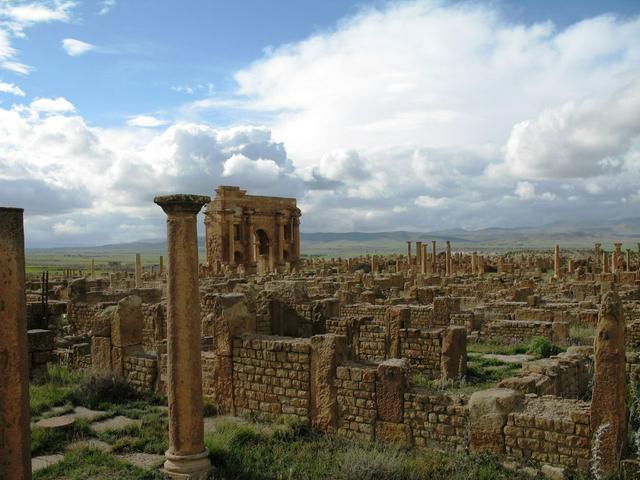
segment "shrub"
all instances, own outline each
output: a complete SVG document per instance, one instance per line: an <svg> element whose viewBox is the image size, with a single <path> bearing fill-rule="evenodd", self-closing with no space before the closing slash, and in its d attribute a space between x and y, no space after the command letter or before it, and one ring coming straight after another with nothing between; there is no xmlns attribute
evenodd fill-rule
<svg viewBox="0 0 640 480"><path fill-rule="evenodd" d="M93 409L98 408L105 403L120 404L139 399L139 393L122 378L114 375L92 375L84 380L73 393L73 399L75 403Z"/></svg>
<svg viewBox="0 0 640 480"><path fill-rule="evenodd" d="M538 336L532 338L529 344L527 353L537 356L541 358L547 358L560 352L560 348L554 345L545 337Z"/></svg>

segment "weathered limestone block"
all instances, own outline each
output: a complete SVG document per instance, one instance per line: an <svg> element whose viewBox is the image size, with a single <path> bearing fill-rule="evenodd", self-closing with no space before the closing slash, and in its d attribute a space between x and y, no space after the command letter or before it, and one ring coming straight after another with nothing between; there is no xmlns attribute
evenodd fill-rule
<svg viewBox="0 0 640 480"><path fill-rule="evenodd" d="M91 325L92 326L88 336L111 337L111 327L113 319L117 306L113 305L97 313L94 318Z"/></svg>
<svg viewBox="0 0 640 480"><path fill-rule="evenodd" d="M135 355L143 351L142 345L131 345L124 347L118 347L112 345L111 352L111 368L113 375L124 376L124 368L125 358L129 356Z"/></svg>
<svg viewBox="0 0 640 480"><path fill-rule="evenodd" d="M626 402L625 326L622 302L614 292L607 292L602 299L594 342L594 349L595 355L593 392L591 406L591 430L595 440L599 436L599 446L600 466L602 474L607 475L617 472L622 452L626 446L628 412Z"/></svg>
<svg viewBox="0 0 640 480"><path fill-rule="evenodd" d="M85 278L79 278L70 282L68 287L69 293L69 299L73 302L79 302L86 301L87 293L87 282Z"/></svg>
<svg viewBox="0 0 640 480"><path fill-rule="evenodd" d="M91 338L91 353L92 369L94 373L101 374L108 374L112 372L111 355L111 337L101 337L95 336Z"/></svg>
<svg viewBox="0 0 640 480"><path fill-rule="evenodd" d="M232 338L247 333L255 333L256 329L256 316L250 312L244 294L232 293L233 294L220 295L217 299L217 304L215 308L215 313L217 317L213 322L214 350L217 355L228 356L232 356L233 344Z"/></svg>
<svg viewBox="0 0 640 480"><path fill-rule="evenodd" d="M214 402L221 414L235 414L234 398L233 391L233 360L231 356L227 356L215 355L214 360L213 376L214 392Z"/></svg>
<svg viewBox="0 0 640 480"><path fill-rule="evenodd" d="M410 317L410 309L406 307L394 307L387 310L385 319L386 325L386 344L387 356L390 358L400 358L400 329L405 328L409 325Z"/></svg>
<svg viewBox="0 0 640 480"><path fill-rule="evenodd" d="M569 322L561 322L555 321L552 325L552 341L556 343L563 344L567 342L569 335L570 327Z"/></svg>
<svg viewBox="0 0 640 480"><path fill-rule="evenodd" d="M467 360L467 340L466 329L463 327L449 327L444 332L442 345L441 366L441 371L442 379L451 379L462 378L466 374Z"/></svg>
<svg viewBox="0 0 640 480"><path fill-rule="evenodd" d="M311 392L310 396L311 416L311 423L314 428L325 433L334 433L338 427L338 414L337 391L335 383L337 366L347 358L347 351L346 336L331 334L311 336L311 362L310 366Z"/></svg>
<svg viewBox="0 0 640 480"><path fill-rule="evenodd" d="M144 320L141 306L143 305L140 297L134 295L123 298L119 301L112 318L111 329L111 333L112 345L115 347L124 348L129 346L142 344Z"/></svg>
<svg viewBox="0 0 640 480"><path fill-rule="evenodd" d="M406 388L406 377L409 367L409 363L407 359L390 359L379 364L376 373L376 394L378 417L381 421L398 423L403 421L404 395Z"/></svg>
<svg viewBox="0 0 640 480"><path fill-rule="evenodd" d="M470 430L469 447L472 452L487 452L499 455L504 454L505 448L505 441L503 428L506 424L508 414L521 409L524 401L524 395L514 390L497 388L474 392L471 396L469 402L469 410Z"/></svg>

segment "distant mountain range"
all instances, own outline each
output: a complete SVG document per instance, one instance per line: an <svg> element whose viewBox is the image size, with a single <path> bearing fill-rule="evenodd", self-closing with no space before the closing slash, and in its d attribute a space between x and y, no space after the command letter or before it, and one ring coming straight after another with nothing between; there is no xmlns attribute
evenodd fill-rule
<svg viewBox="0 0 640 480"><path fill-rule="evenodd" d="M455 229L427 232L394 231L390 232L355 232L335 233L331 232L301 233L301 249L303 254L337 256L355 255L363 253L381 253L406 252L406 241L438 242L439 251L444 245L444 241L449 240L454 249L486 251L491 250L501 251L508 250L531 250L549 249L558 244L567 249L577 249L592 248L595 242L601 242L604 248L612 248L613 242L622 242L624 247L636 250L640 237L640 217L596 222L557 222L535 227L491 228L476 230ZM120 253L138 252L142 253L164 251L166 246L163 239L90 247L79 247L44 249L28 249L27 253L51 250L59 251L88 252L94 251ZM199 238L200 247L204 247L204 238Z"/></svg>

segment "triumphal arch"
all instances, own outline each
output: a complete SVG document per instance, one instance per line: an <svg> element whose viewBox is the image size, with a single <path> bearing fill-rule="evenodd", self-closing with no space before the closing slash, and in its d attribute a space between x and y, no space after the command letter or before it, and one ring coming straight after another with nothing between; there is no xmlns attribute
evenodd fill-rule
<svg viewBox="0 0 640 480"><path fill-rule="evenodd" d="M296 200L292 198L246 195L246 191L236 186L220 186L215 191L217 196L208 204L205 214L205 235L207 267L217 274L226 267L235 268L242 266L248 273L259 272L282 271L296 267L300 252L300 239L299 228L301 212L296 205Z"/></svg>

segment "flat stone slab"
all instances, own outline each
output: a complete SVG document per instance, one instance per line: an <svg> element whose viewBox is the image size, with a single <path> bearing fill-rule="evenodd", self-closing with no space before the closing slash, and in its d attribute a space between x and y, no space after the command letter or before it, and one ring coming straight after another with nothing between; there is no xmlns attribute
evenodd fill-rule
<svg viewBox="0 0 640 480"><path fill-rule="evenodd" d="M75 417L71 415L63 415L65 416L52 417L40 420L35 425L38 427L48 429L64 429L70 427L74 423Z"/></svg>
<svg viewBox="0 0 640 480"><path fill-rule="evenodd" d="M124 416L118 416L99 422L92 424L91 427L94 431L99 432L103 432L109 430L120 430L133 424L139 423L139 420L135 420Z"/></svg>
<svg viewBox="0 0 640 480"><path fill-rule="evenodd" d="M42 469L56 464L62 461L64 457L62 454L54 454L48 455L35 457L31 459L32 467L32 471L37 471Z"/></svg>
<svg viewBox="0 0 640 480"><path fill-rule="evenodd" d="M103 411L98 411L89 409L84 407L78 406L74 410L70 415L75 417L84 419L91 422L97 418L107 413Z"/></svg>
<svg viewBox="0 0 640 480"><path fill-rule="evenodd" d="M165 456L156 454L140 453L129 453L131 454L116 455L116 457L130 464L146 470L156 469L162 465L165 460Z"/></svg>
<svg viewBox="0 0 640 480"><path fill-rule="evenodd" d="M482 358L490 360L496 360L505 363L509 364L522 363L526 361L535 360L536 357L532 355L522 354L511 355L495 354L483 354Z"/></svg>

